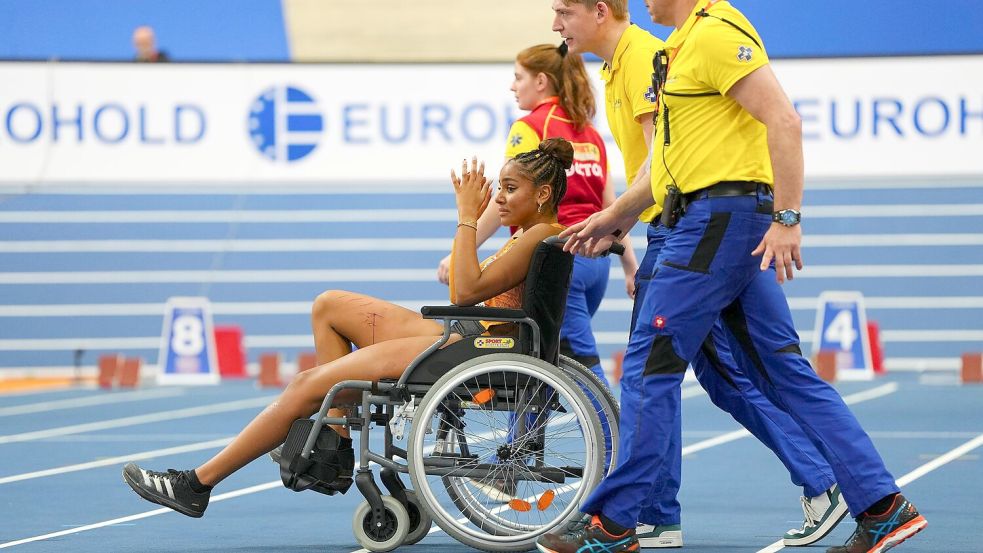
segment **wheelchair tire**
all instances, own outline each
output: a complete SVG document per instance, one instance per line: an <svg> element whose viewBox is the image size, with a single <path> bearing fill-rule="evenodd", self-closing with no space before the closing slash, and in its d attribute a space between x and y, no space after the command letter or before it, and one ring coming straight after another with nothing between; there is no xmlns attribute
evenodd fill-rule
<svg viewBox="0 0 983 553"><path fill-rule="evenodd" d="M610 451L610 457L606 459L605 475L617 466L619 440L620 436L620 403L606 383L587 367L573 359L560 354L558 366L574 379L589 396L595 398L599 410L598 415L601 419L602 425L607 422L611 438Z"/></svg>
<svg viewBox="0 0 983 553"><path fill-rule="evenodd" d="M602 430L606 424L610 437L610 452L605 458L605 475L616 467L619 439L620 405L607 384L584 365L569 357L560 355L558 367L579 384L582 390L590 398L594 398L594 406L601 421ZM517 529L506 523L500 524L496 522L496 517L486 509L482 508L480 502L471 497L475 493L459 479L445 478L443 482L448 493L464 517L491 534L504 536L518 534Z"/></svg>
<svg viewBox="0 0 983 553"><path fill-rule="evenodd" d="M405 492L408 502L407 509L409 520L409 532L402 545L412 545L417 543L427 536L432 526L432 518L413 490L406 490Z"/></svg>
<svg viewBox="0 0 983 553"><path fill-rule="evenodd" d="M492 354L470 360L452 369L436 382L417 407L408 445L408 462L414 489L438 526L460 542L475 548L490 551L521 551L531 549L539 535L580 516L578 505L602 478L604 469L603 432L599 418L591 401L569 372L532 357L514 354ZM489 419L510 409L488 409L466 399L474 395L461 396L454 390L480 388L480 377L491 380L493 374L507 380L506 373L524 378L523 394L533 381L537 382L533 395L546 394L550 401L558 401L558 409L548 408L546 421L539 423L541 414L535 414L534 424L543 424L536 432L545 432L543 440L550 440L549 430L555 431L558 441L566 440L571 433L580 434L569 439L580 446L579 453L550 449L544 441L538 454L523 452L511 470L525 470L530 456L583 464L567 474L580 480L572 486L566 478L563 485L519 479L527 491L534 484L550 488L534 502L535 496L524 499L515 495L521 508L513 507L511 501L503 506L484 505L469 488L471 479L466 476L466 466L462 468L462 475L427 475L423 450L438 449L438 443L424 444L428 434L437 440L430 427L432 421L442 416L441 406L445 404L468 405L475 417L471 424L480 423L479 414ZM459 431L466 438L491 442L484 451L506 438L507 427L504 432L485 433L484 439L475 429ZM531 509L530 501L540 509L524 518L506 509L519 512ZM556 431L550 424L565 425L571 424L573 430ZM524 450L526 444L508 442L506 447ZM456 510L450 513L448 501L438 499L437 494L447 498ZM551 465L553 470L569 470L568 465ZM518 384L513 397L520 397ZM493 455L499 456L502 450L500 446ZM472 452L481 448L468 446ZM505 465L500 456L498 464Z"/></svg>
<svg viewBox="0 0 983 553"><path fill-rule="evenodd" d="M353 517L352 528L354 536L360 545L369 551L378 552L385 552L393 550L403 544L409 534L409 516L406 508L397 500L390 496L382 496L385 513L385 523L381 528L375 528L372 524L372 508L368 501L363 501L356 509Z"/></svg>

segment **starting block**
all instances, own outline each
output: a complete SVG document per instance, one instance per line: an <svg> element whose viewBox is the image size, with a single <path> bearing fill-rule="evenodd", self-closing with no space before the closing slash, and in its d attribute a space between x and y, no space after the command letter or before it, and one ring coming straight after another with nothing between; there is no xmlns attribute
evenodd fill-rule
<svg viewBox="0 0 983 553"><path fill-rule="evenodd" d="M834 350L820 350L815 356L813 360L813 367L820 378L825 381L831 383L836 382L837 370L837 358L838 352Z"/></svg>
<svg viewBox="0 0 983 553"><path fill-rule="evenodd" d="M142 358L136 357L126 357L119 370L118 385L122 388L137 388L140 382L140 374L142 363Z"/></svg>
<svg viewBox="0 0 983 553"><path fill-rule="evenodd" d="M98 371L97 382L99 387L103 389L113 389L118 373L122 367L123 363L123 358L119 353L114 354L108 354L100 356L98 360Z"/></svg>
<svg viewBox="0 0 983 553"><path fill-rule="evenodd" d="M623 374L623 364L625 352L623 349L612 353L612 362L611 387L619 385Z"/></svg>
<svg viewBox="0 0 983 553"><path fill-rule="evenodd" d="M298 354L296 363L298 373L308 370L317 366L316 353L312 352L303 352Z"/></svg>
<svg viewBox="0 0 983 553"><path fill-rule="evenodd" d="M259 356L259 374L257 382L257 386L261 388L272 387L283 387L284 384L280 376L280 366L281 358L279 353L274 352L270 353L264 353Z"/></svg>
<svg viewBox="0 0 983 553"><path fill-rule="evenodd" d="M979 352L971 352L967 353L963 353L961 357L961 383L983 383L983 353Z"/></svg>

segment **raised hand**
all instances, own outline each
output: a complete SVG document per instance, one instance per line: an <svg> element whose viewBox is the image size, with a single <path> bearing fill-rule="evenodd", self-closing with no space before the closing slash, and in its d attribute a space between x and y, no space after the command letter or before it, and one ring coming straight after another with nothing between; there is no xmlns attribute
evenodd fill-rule
<svg viewBox="0 0 983 553"><path fill-rule="evenodd" d="M479 163L476 157L472 157L470 168L466 159L462 161L461 174L459 178L452 168L451 173L451 179L455 192L459 218L459 222L470 222L475 223L488 205L491 197L491 181L484 176L485 165L483 161Z"/></svg>

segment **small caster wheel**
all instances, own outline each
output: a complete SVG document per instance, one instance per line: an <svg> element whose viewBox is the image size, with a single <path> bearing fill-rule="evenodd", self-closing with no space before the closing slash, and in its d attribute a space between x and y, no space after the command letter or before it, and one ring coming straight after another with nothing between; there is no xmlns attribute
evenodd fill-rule
<svg viewBox="0 0 983 553"><path fill-rule="evenodd" d="M381 523L373 523L373 516L372 509L368 501L363 501L356 509L353 517L352 528L355 537L359 544L369 551L378 552L385 552L390 551L403 544L410 530L409 516L406 508L397 500L390 496L382 496L384 508L383 519Z"/></svg>
<svg viewBox="0 0 983 553"><path fill-rule="evenodd" d="M422 506L420 501L414 491L406 489L405 493L408 501L407 508L409 519L409 532L403 544L408 545L416 544L429 534L432 524L432 519L428 511Z"/></svg>

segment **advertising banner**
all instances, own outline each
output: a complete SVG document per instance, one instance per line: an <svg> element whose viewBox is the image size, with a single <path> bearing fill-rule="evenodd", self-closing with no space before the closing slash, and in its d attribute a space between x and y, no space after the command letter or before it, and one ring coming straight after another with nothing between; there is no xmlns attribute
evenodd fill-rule
<svg viewBox="0 0 983 553"><path fill-rule="evenodd" d="M246 183L316 184L358 182L384 184L447 180L448 170L474 154L489 161L494 175L503 157L505 137L512 122L521 115L510 89L513 67L507 64L320 65L21 63L0 63L0 183L35 184L79 183L110 184L201 183L239 185ZM791 60L774 61L774 69L802 117L807 177L983 175L983 156L975 155L983 146L983 56ZM602 134L610 138L604 120L603 87L592 64L599 104L597 122ZM625 173L616 146L608 141L612 174L620 180Z"/></svg>

